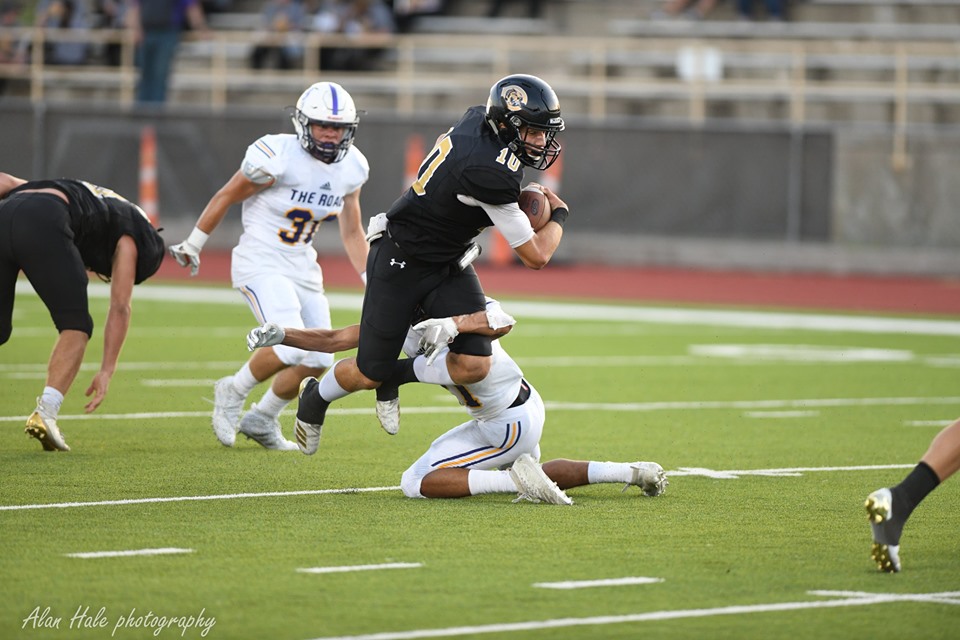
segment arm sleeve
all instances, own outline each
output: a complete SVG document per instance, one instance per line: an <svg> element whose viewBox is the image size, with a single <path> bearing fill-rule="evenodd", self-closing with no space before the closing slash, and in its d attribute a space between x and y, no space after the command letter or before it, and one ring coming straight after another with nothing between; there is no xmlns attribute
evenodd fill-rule
<svg viewBox="0 0 960 640"><path fill-rule="evenodd" d="M515 248L529 241L535 234L527 217L516 202L498 205L481 202L468 196L457 196L460 201L468 205L481 207L508 243L511 248Z"/></svg>

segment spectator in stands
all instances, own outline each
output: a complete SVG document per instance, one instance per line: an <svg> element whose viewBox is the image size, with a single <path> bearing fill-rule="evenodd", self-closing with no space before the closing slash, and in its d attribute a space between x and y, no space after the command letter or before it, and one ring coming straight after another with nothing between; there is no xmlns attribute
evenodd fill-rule
<svg viewBox="0 0 960 640"><path fill-rule="evenodd" d="M527 0L527 13L530 18L540 18L542 13L542 0ZM492 0L487 15L492 18L499 17L505 3L504 0Z"/></svg>
<svg viewBox="0 0 960 640"><path fill-rule="evenodd" d="M35 25L50 30L85 30L89 28L89 17L87 13L85 4L79 0L41 0L36 10ZM86 63L89 51L89 45L85 42L54 39L47 43L44 49L44 60L46 64L67 65L78 65Z"/></svg>
<svg viewBox="0 0 960 640"><path fill-rule="evenodd" d="M391 10L382 0L331 0L322 4L314 17L313 30L323 33L339 33L349 36L359 36L371 34L391 34L396 32L396 27ZM365 47L323 48L320 63L321 69L354 70L363 70L372 68L383 53L382 49Z"/></svg>
<svg viewBox="0 0 960 640"><path fill-rule="evenodd" d="M17 62L17 54L18 44L16 40L7 29L12 29L20 26L21 12L22 6L17 2L7 0L0 3L0 63L12 63Z"/></svg>
<svg viewBox="0 0 960 640"><path fill-rule="evenodd" d="M192 29L206 34L207 30L205 16L198 0L131 0L128 23L134 29L138 48L137 56L141 74L137 89L137 102L143 104L158 104L166 101L169 78L182 32L187 22Z"/></svg>
<svg viewBox="0 0 960 640"><path fill-rule="evenodd" d="M101 24L105 29L123 30L128 23L128 17L129 3L125 0L100 0L98 8L101 18ZM122 42L108 42L104 50L104 59L106 64L112 66L120 66L122 59Z"/></svg>
<svg viewBox="0 0 960 640"><path fill-rule="evenodd" d="M262 69L268 67L280 69L291 69L298 66L303 55L303 47L299 40L299 34L303 32L307 24L307 13L299 0L270 0L265 4L261 14L261 25L264 32L264 40L255 46L251 55L251 66L256 69Z"/></svg>
<svg viewBox="0 0 960 640"><path fill-rule="evenodd" d="M787 0L763 0L763 2L768 20L777 21L781 22L786 21ZM751 21L755 19L754 10L755 0L737 0L737 11L741 20L746 20Z"/></svg>
<svg viewBox="0 0 960 640"><path fill-rule="evenodd" d="M393 10L393 16L397 32L402 33L407 33L412 31L418 17L430 15L440 15L446 12L446 8L444 0L394 0L392 4Z"/></svg>

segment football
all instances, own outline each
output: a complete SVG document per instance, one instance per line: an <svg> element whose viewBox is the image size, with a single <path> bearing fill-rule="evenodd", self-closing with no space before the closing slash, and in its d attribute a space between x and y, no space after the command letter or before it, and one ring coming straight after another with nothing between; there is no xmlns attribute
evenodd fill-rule
<svg viewBox="0 0 960 640"><path fill-rule="evenodd" d="M534 231L538 231L550 220L552 211L548 199L540 188L534 185L528 185L521 190L518 203L520 208L528 217L531 225Z"/></svg>

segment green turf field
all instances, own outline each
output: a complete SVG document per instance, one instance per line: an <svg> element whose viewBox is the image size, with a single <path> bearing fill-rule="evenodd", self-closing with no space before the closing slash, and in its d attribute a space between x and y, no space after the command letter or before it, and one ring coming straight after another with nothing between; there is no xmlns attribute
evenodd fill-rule
<svg viewBox="0 0 960 640"><path fill-rule="evenodd" d="M661 462L672 481L665 495L649 499L611 484L572 489L573 507L518 503L506 494L449 501L406 500L398 489L401 472L442 432L466 419L452 397L439 387L407 386L402 389L403 423L398 436L385 436L373 415L373 394L355 394L329 411L319 454L268 452L242 437L234 450L220 446L210 430L212 383L244 362L251 314L228 287L203 289L193 298L150 283L137 288L133 325L107 399L95 415L83 415L84 392L98 364L105 299L93 300L98 329L60 419L71 453L46 453L23 433L55 335L45 308L30 294L17 298L12 341L0 349L0 546L0 638L465 638L958 638L960 623L960 482L953 480L928 496L904 532L902 574L878 574L869 558L870 536L861 502L871 490L897 482L918 461L936 432L960 414L960 317L934 320L644 307L557 305L503 299L520 323L503 342L548 403L542 457ZM359 316L357 295L335 295L335 325L354 323ZM171 553L120 557L75 557L70 554L165 549ZM285 415L285 431L291 432L293 405ZM372 569L330 572L330 568L368 566Z"/></svg>

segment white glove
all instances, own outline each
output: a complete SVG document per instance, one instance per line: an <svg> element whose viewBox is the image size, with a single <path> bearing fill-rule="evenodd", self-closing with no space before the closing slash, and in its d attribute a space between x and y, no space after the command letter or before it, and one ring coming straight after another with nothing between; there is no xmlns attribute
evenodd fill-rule
<svg viewBox="0 0 960 640"><path fill-rule="evenodd" d="M285 333L282 327L275 323L267 323L259 327L252 329L248 334L246 339L249 352L253 351L257 348L277 345L281 343L285 337Z"/></svg>
<svg viewBox="0 0 960 640"><path fill-rule="evenodd" d="M169 247L170 253L181 267L185 267L189 265L191 268L191 276L195 276L198 273L200 265L200 259L199 255L209 235L195 227L191 233L185 241Z"/></svg>
<svg viewBox="0 0 960 640"><path fill-rule="evenodd" d="M427 356L426 364L430 365L435 360L442 348L454 340L459 333L459 331L452 317L436 319L428 319L414 326L413 330L422 334L418 344L419 349L423 350L425 356Z"/></svg>
<svg viewBox="0 0 960 640"><path fill-rule="evenodd" d="M387 221L386 213L380 213L370 219L365 237L368 243L369 243L378 238L386 231Z"/></svg>

